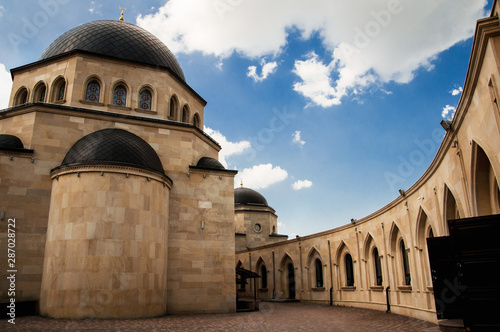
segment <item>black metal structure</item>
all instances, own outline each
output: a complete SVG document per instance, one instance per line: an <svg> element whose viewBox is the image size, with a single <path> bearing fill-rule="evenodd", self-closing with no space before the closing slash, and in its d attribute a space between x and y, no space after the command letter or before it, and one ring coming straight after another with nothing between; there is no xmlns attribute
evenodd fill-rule
<svg viewBox="0 0 500 332"><path fill-rule="evenodd" d="M260 278L261 276L254 272L243 268L236 268L236 285L247 285L247 279L254 279L254 292L253 305L248 307L248 302L241 300L237 295L237 311L254 311L258 310L257 298L256 293L256 278Z"/></svg>
<svg viewBox="0 0 500 332"><path fill-rule="evenodd" d="M472 331L500 331L500 317L497 312L500 307L500 285L498 275L500 268L500 243L497 238L500 233L500 215L486 216L448 221L450 236L427 239L432 276L433 280L434 294L438 319L463 319L465 327Z"/></svg>

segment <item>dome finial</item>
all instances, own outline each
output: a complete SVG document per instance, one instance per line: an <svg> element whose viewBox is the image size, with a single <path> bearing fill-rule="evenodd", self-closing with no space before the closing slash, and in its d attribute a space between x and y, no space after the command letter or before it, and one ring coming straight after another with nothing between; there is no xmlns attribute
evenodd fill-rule
<svg viewBox="0 0 500 332"><path fill-rule="evenodd" d="M128 10L127 9L126 6L123 10L121 7L120 5L119 8L121 11L121 15L119 19L122 23L124 20L124 11Z"/></svg>
<svg viewBox="0 0 500 332"><path fill-rule="evenodd" d="M241 181L240 186L243 187L243 180L241 178Z"/></svg>

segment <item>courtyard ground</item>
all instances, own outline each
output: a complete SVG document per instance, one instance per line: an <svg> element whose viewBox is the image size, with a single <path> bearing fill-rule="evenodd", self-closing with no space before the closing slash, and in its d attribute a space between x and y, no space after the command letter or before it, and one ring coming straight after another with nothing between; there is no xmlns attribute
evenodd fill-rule
<svg viewBox="0 0 500 332"><path fill-rule="evenodd" d="M411 332L437 331L437 325L408 317L378 311L336 306L331 307L323 304L297 303L261 302L260 311L229 314L210 314L170 315L157 318L121 320L76 320L54 319L36 316L19 317L15 319L16 324L12 325L5 319L0 320L0 331L135 331L267 331L324 331L355 332L384 331Z"/></svg>

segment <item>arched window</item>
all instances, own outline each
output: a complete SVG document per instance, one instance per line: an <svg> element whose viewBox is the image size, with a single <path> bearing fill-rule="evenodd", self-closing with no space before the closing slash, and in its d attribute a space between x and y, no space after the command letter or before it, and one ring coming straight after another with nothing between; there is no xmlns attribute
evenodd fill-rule
<svg viewBox="0 0 500 332"><path fill-rule="evenodd" d="M261 279L261 288L266 289L267 289L267 269L265 265L263 264L262 264L260 269Z"/></svg>
<svg viewBox="0 0 500 332"><path fill-rule="evenodd" d="M99 102L100 94L100 85L97 80L93 80L89 83L88 83L86 91L86 96L85 100L95 102Z"/></svg>
<svg viewBox="0 0 500 332"><path fill-rule="evenodd" d="M66 83L65 79L61 76L57 78L56 78L51 86L50 99L51 102L62 102L65 100L66 88Z"/></svg>
<svg viewBox="0 0 500 332"><path fill-rule="evenodd" d="M64 100L65 94L66 82L64 81L62 81L57 90L57 101L61 101Z"/></svg>
<svg viewBox="0 0 500 332"><path fill-rule="evenodd" d="M126 106L127 91L125 87L123 85L119 85L114 89L113 100L113 105L122 106Z"/></svg>
<svg viewBox="0 0 500 332"><path fill-rule="evenodd" d="M376 285L378 286L382 286L383 281L382 274L381 263L379 253L377 248L375 247L373 251L373 257L375 268L375 275Z"/></svg>
<svg viewBox="0 0 500 332"><path fill-rule="evenodd" d="M182 122L186 122L185 123L189 122L189 109L187 105L186 104L183 108L182 117Z"/></svg>
<svg viewBox="0 0 500 332"><path fill-rule="evenodd" d="M34 90L34 97L33 101L36 102L45 102L46 92L46 85L42 82L41 82L37 84Z"/></svg>
<svg viewBox="0 0 500 332"><path fill-rule="evenodd" d="M170 99L170 105L169 116L172 120L176 120L176 116L177 112L178 104L177 100L175 96L172 96Z"/></svg>
<svg viewBox="0 0 500 332"><path fill-rule="evenodd" d="M140 94L139 108L145 110L151 110L152 108L152 95L150 91L146 89L144 89Z"/></svg>
<svg viewBox="0 0 500 332"><path fill-rule="evenodd" d="M200 128L200 119L198 113L196 113L193 118L193 125L198 128Z"/></svg>
<svg viewBox="0 0 500 332"><path fill-rule="evenodd" d="M28 92L26 88L25 87L21 87L16 94L16 96L14 102L14 106L21 105L27 103L28 96Z"/></svg>
<svg viewBox="0 0 500 332"><path fill-rule="evenodd" d="M323 287L323 274L322 263L320 259L316 257L315 262L316 281L316 287Z"/></svg>
<svg viewBox="0 0 500 332"><path fill-rule="evenodd" d="M405 285L411 285L411 278L409 265L408 254L406 250L405 245L403 240L401 240L400 245L400 249L401 251L403 268Z"/></svg>
<svg viewBox="0 0 500 332"><path fill-rule="evenodd" d="M353 263L352 258L350 254L346 254L345 256L345 260L346 278L346 286L354 286L354 282Z"/></svg>

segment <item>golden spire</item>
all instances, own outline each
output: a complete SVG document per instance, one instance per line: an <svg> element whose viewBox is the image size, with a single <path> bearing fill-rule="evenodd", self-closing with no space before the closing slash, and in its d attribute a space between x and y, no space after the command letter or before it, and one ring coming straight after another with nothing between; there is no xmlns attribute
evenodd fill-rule
<svg viewBox="0 0 500 332"><path fill-rule="evenodd" d="M124 20L124 11L128 10L127 9L126 6L123 10L120 5L119 8L121 11L121 15L119 19L119 20L123 22Z"/></svg>
<svg viewBox="0 0 500 332"><path fill-rule="evenodd" d="M241 181L240 186L243 187L243 180L241 178Z"/></svg>

